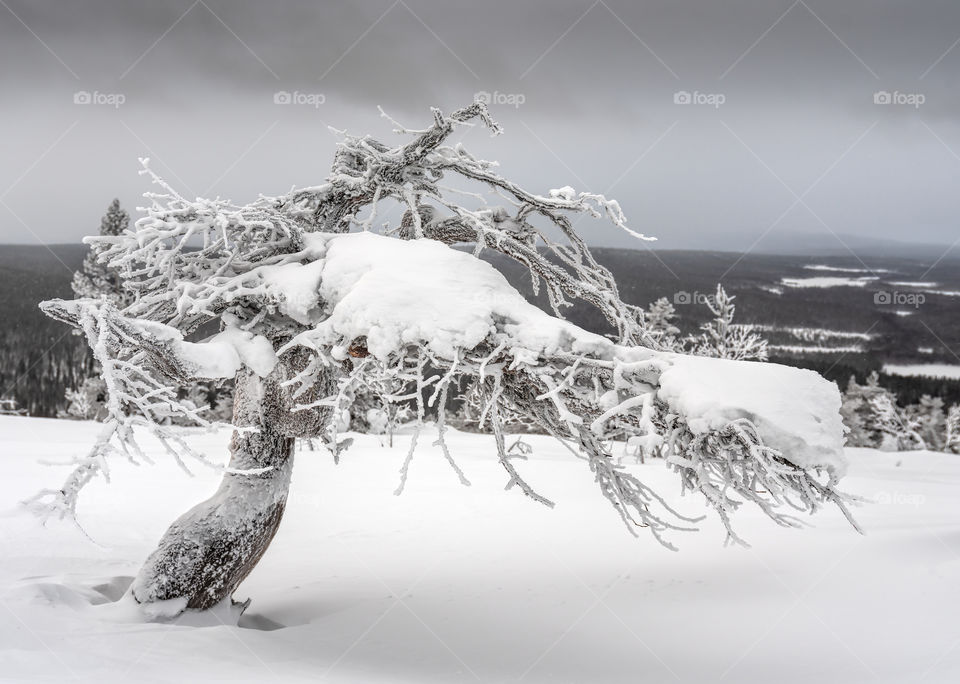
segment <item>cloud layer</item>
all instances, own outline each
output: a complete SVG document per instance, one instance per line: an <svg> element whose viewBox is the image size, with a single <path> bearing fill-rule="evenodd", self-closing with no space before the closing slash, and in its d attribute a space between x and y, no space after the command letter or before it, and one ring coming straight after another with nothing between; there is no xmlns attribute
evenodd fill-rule
<svg viewBox="0 0 960 684"><path fill-rule="evenodd" d="M635 229L660 237L662 247L740 249L796 234L853 235L949 244L957 240L957 183L960 178L960 90L960 5L954 2L754 0L633 2L629 0L447 2L408 0L347 3L186 1L137 4L107 0L68 3L6 0L0 11L0 59L3 63L4 106L0 112L0 242L70 242L97 229L99 217L113 196L133 207L146 186L137 173L137 156L151 156L155 168L188 195L218 194L239 201L323 181L336 142L327 125L390 138L390 124L378 117L377 104L413 128L427 120L431 104L451 110L486 92L507 135L494 140L473 129L462 134L465 143L535 190L568 185L618 196ZM628 245L630 239L597 222L581 227L596 244Z"/></svg>

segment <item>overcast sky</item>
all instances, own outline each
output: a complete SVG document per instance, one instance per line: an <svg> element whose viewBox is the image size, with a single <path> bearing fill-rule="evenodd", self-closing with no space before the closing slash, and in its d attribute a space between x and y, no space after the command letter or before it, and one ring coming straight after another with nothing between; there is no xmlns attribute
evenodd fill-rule
<svg viewBox="0 0 960 684"><path fill-rule="evenodd" d="M218 195L240 202L324 181L336 140L327 125L395 139L377 104L411 128L427 123L431 104L447 111L470 103L478 91L492 94L491 110L507 131L497 139L473 129L460 136L470 150L501 161L503 173L538 191L565 185L618 197L634 229L659 237L663 247L741 249L803 234L843 234L951 244L960 236L960 4L955 0L483 0L366 0L357 2L184 0L133 2L126 0L0 0L0 60L3 82L0 131L0 242L71 242L96 231L106 206L115 195L130 209L143 202L137 157L150 156L156 170L187 196ZM594 244L627 245L630 239L598 221L580 224ZM282 91L301 102L275 103Z"/></svg>

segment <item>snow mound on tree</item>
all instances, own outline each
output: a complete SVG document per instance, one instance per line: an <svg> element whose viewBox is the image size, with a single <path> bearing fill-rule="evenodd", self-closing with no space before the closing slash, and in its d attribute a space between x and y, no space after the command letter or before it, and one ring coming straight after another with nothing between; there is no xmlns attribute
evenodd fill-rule
<svg viewBox="0 0 960 684"><path fill-rule="evenodd" d="M328 306L327 316L311 334L312 339L344 348L353 340L364 335L368 351L381 360L407 346L425 344L432 354L451 361L459 349L472 349L498 330L509 336L511 352L530 361L538 356L562 351L610 357L615 347L610 341L547 314L525 300L496 269L485 262L433 240L404 241L366 232L332 236L315 235L310 237L328 242L318 289L320 302Z"/></svg>
<svg viewBox="0 0 960 684"><path fill-rule="evenodd" d="M369 353L382 360L408 346L424 346L435 356L452 361L460 350L472 349L487 339L502 345L515 361L536 366L541 357L559 354L579 355L641 367L658 388L656 396L684 419L695 434L716 430L739 418L753 421L765 443L801 468L826 467L836 476L844 472L843 429L839 415L840 397L836 387L813 372L774 364L723 360L657 352L641 347L624 347L548 314L526 301L494 266L433 240L404 241L366 232L347 234L313 234L308 236L307 253L316 258L314 262L268 275L266 284L291 309L320 318L314 329L300 335L303 342L333 346L335 354L345 357L350 343L364 337Z"/></svg>
<svg viewBox="0 0 960 684"><path fill-rule="evenodd" d="M266 376L272 371L277 359L270 341L265 337L227 325L223 331L199 343L185 341L182 333L174 327L152 321L137 321L135 327L155 340L168 343L171 349L191 375L213 379L234 377L244 364L260 376Z"/></svg>
<svg viewBox="0 0 960 684"><path fill-rule="evenodd" d="M839 412L841 398L836 386L813 371L769 363L737 361L671 354L669 367L660 375L658 395L672 410L683 416L695 435L722 428L731 421L746 418L755 424L766 445L781 451L788 460L801 467L828 467L837 478L845 472L846 462L842 454L844 430Z"/></svg>

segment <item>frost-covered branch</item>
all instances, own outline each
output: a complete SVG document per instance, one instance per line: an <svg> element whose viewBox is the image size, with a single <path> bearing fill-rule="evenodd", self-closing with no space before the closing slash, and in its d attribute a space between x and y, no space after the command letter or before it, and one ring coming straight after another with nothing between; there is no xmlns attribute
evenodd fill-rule
<svg viewBox="0 0 960 684"><path fill-rule="evenodd" d="M85 334L100 367L107 391L107 416L98 437L86 456L79 459L60 490L44 490L30 502L31 507L44 515L75 518L78 497L83 487L99 474L110 481L109 457L118 455L135 464L152 462L139 444L144 432L158 441L166 452L187 472L189 460L218 470L222 467L192 446L187 438L191 432L212 430L218 426L203 416L202 408L178 396L178 386L192 379L233 376L239 367L239 355L234 351L232 363L228 345L213 343L200 351L201 345L185 342L177 330L162 325L136 321L122 317L113 304L104 300L57 301L44 302L44 312L77 327Z"/></svg>

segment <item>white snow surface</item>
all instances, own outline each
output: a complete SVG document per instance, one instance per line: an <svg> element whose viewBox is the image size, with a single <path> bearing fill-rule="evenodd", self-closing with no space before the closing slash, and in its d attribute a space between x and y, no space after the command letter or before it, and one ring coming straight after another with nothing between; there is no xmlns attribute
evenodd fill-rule
<svg viewBox="0 0 960 684"><path fill-rule="evenodd" d="M885 364L882 369L883 373L902 376L918 376L939 378L960 379L960 365L950 364Z"/></svg>
<svg viewBox="0 0 960 684"><path fill-rule="evenodd" d="M766 324L753 324L753 328L760 331L777 332L787 333L799 339L807 341L814 341L832 338L843 339L857 339L867 341L873 339L875 335L868 333L849 331L840 331L823 328L805 327L788 327Z"/></svg>
<svg viewBox="0 0 960 684"><path fill-rule="evenodd" d="M833 347L820 345L789 345L769 344L768 349L774 351L780 351L794 353L833 354L838 353L859 353L864 351L863 345L842 345Z"/></svg>
<svg viewBox="0 0 960 684"><path fill-rule="evenodd" d="M57 486L67 469L40 465L42 459L62 461L85 453L100 426L90 423L0 416L4 475L0 483L0 610L0 680L15 682L326 682L367 684L484 682L713 683L757 684L958 682L960 675L956 606L960 604L960 457L927 452L889 453L850 448L846 490L878 502L854 510L868 536L856 535L837 510L827 509L811 519L812 529L781 529L752 507L737 512L736 527L753 548L724 547L721 523L708 516L699 534L674 534L679 553L668 552L648 536L632 539L599 493L588 469L548 437L527 437L535 452L517 467L559 505L550 511L504 486L490 436L448 432L448 442L474 486L460 487L427 431L402 497L392 495L411 434L398 434L391 449L362 434L336 467L326 452L299 451L285 518L267 554L234 596L253 601L242 618L226 607L175 625L137 622L129 602L114 604L170 522L215 489L219 475L206 469L186 478L148 436L142 442L157 466L139 467L117 461L110 484L95 480L81 500L80 517L94 544L67 522L42 526L17 506L41 487ZM628 467L686 515L707 513L699 497L678 497L675 476L658 461ZM227 458L227 431L190 438L210 456Z"/></svg>
<svg viewBox="0 0 960 684"><path fill-rule="evenodd" d="M817 265L806 265L802 267L805 269L819 271L854 273L889 273L890 271L886 269L876 269L836 267L825 265L815 264Z"/></svg>
<svg viewBox="0 0 960 684"><path fill-rule="evenodd" d="M433 240L403 241L368 232L339 235L317 235L308 237L327 243L318 298L328 307L327 318L317 325L312 335L327 343L345 345L357 337L366 334L368 351L380 360L410 344L424 343L435 355L452 361L456 348L473 348L494 330L497 319L504 319L514 347L530 358L562 349L609 358L614 347L608 340L550 316L525 300L494 267L470 255Z"/></svg>
<svg viewBox="0 0 960 684"><path fill-rule="evenodd" d="M269 374L278 361L270 341L265 337L231 326L202 342L195 343L185 341L181 332L173 327L150 321L138 321L137 326L159 340L170 342L178 359L185 364L193 375L206 378L233 378L240 369L242 365L246 365L261 376Z"/></svg>
<svg viewBox="0 0 960 684"><path fill-rule="evenodd" d="M819 277L797 278L782 278L781 282L784 286L796 288L827 288L847 286L850 287L863 287L868 283L876 280L879 278L867 276L855 278L849 277L845 277L817 276Z"/></svg>

